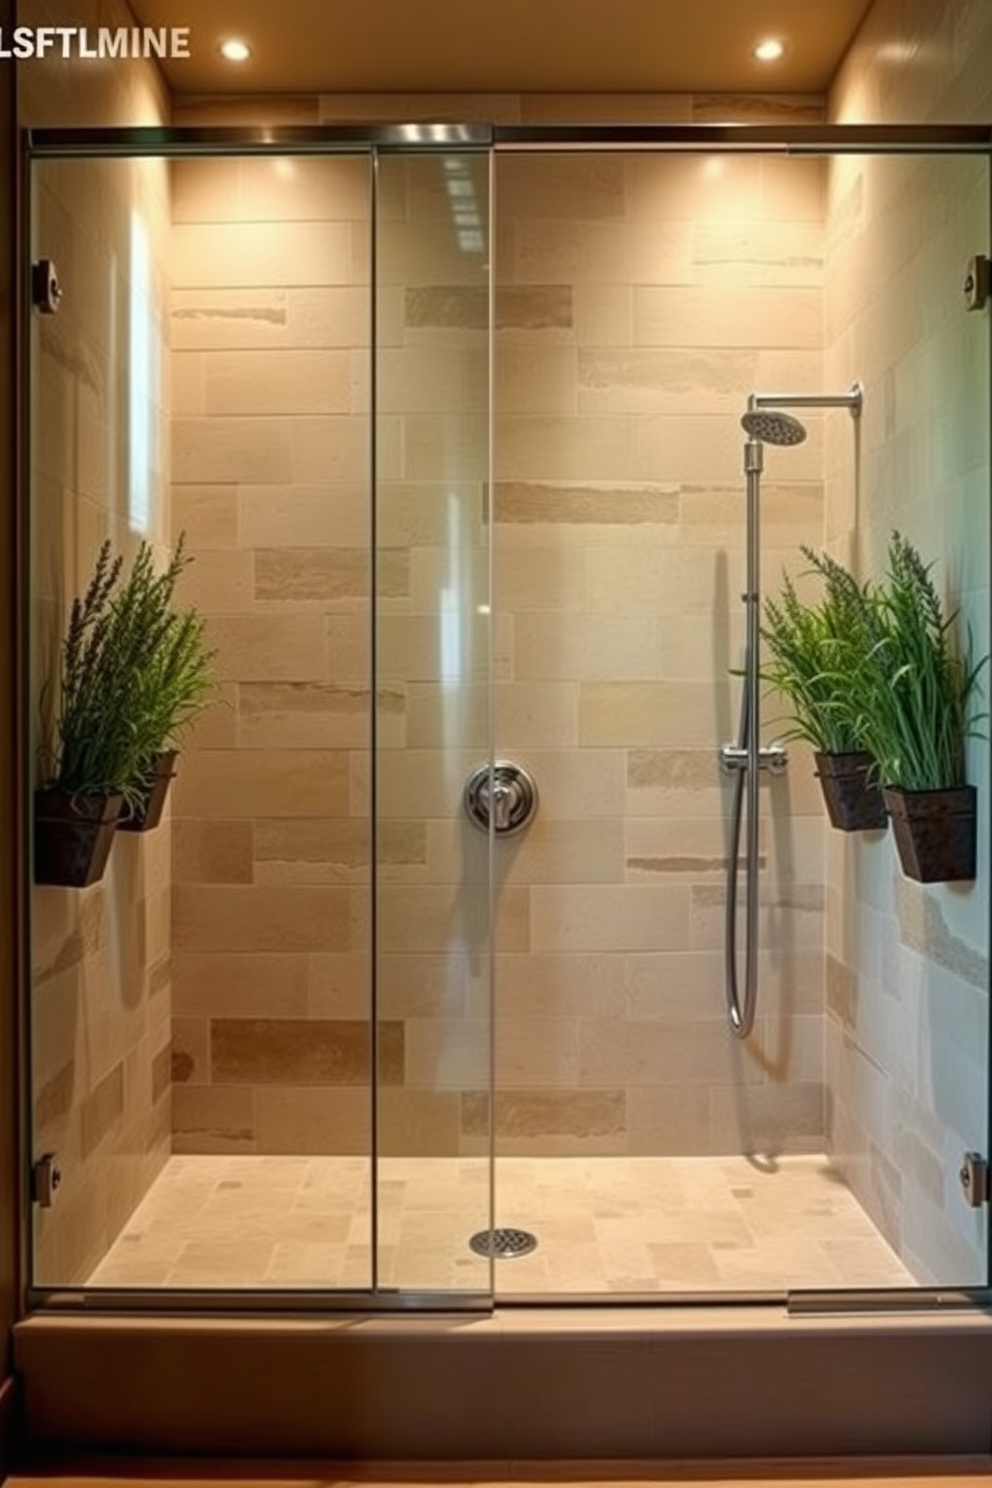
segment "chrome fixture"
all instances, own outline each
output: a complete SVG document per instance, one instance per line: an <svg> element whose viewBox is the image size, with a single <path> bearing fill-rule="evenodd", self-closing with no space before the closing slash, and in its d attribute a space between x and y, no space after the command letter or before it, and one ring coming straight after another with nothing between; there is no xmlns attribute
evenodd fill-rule
<svg viewBox="0 0 992 1488"><path fill-rule="evenodd" d="M38 1158L34 1164L31 1175L31 1199L42 1208L50 1208L54 1203L63 1180L62 1169L55 1153L49 1152Z"/></svg>
<svg viewBox="0 0 992 1488"><path fill-rule="evenodd" d="M751 439L780 446L792 446L804 442L807 436L806 429L798 419L786 413L776 410L755 409L747 411L741 420L741 424Z"/></svg>
<svg viewBox="0 0 992 1488"><path fill-rule="evenodd" d="M484 1230L473 1235L469 1241L469 1248L477 1255L484 1257L492 1257L497 1260L513 1259L533 1252L537 1247L538 1241L533 1233L517 1228L502 1227Z"/></svg>
<svg viewBox="0 0 992 1488"><path fill-rule="evenodd" d="M31 265L31 291L32 303L42 314L54 314L58 311L63 292L56 268L52 260L43 257Z"/></svg>
<svg viewBox="0 0 992 1488"><path fill-rule="evenodd" d="M757 995L759 878L759 781L762 768L777 776L787 768L787 754L781 745L760 746L760 547L759 504L764 444L793 447L804 441L808 433L800 420L784 410L791 408L817 409L847 408L853 418L861 417L864 389L856 382L848 392L840 394L751 394L741 423L748 437L744 447L744 471L746 478L746 589L742 597L746 607L746 633L738 743L724 745L720 751L721 767L735 775L732 800L730 840L728 845L724 951L726 1004L731 1031L742 1040L753 1030ZM737 960L737 894L742 820L746 816L745 854L746 914L744 960L744 995L740 995Z"/></svg>
<svg viewBox="0 0 992 1488"><path fill-rule="evenodd" d="M979 254L970 259L967 265L962 285L968 311L983 309L989 300L992 289L992 264L987 256Z"/></svg>
<svg viewBox="0 0 992 1488"><path fill-rule="evenodd" d="M520 830L530 822L537 810L538 796L536 784L528 771L510 761L503 760L479 766L471 774L466 783L463 796L464 806L471 821L483 830L488 830L491 822L496 834L502 836L510 835Z"/></svg>
<svg viewBox="0 0 992 1488"><path fill-rule="evenodd" d="M990 1186L989 1165L983 1155L975 1151L969 1151L964 1154L961 1167L958 1174L964 1198L969 1207L979 1208L988 1203L990 1199Z"/></svg>

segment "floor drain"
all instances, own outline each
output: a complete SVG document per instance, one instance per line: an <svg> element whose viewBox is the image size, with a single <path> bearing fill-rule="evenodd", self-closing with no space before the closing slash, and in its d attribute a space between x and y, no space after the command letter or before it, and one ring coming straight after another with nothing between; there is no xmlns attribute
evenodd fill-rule
<svg viewBox="0 0 992 1488"><path fill-rule="evenodd" d="M472 1236L469 1242L470 1249L476 1254L486 1257L492 1255L497 1259L510 1259L525 1255L536 1249L538 1241L534 1235L524 1230L512 1228L496 1228L482 1231Z"/></svg>

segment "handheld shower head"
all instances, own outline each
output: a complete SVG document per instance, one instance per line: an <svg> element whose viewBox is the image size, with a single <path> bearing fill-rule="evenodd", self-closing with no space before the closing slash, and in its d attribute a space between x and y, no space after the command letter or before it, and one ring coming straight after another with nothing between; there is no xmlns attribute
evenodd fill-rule
<svg viewBox="0 0 992 1488"><path fill-rule="evenodd" d="M745 413L741 420L741 425L749 436L762 442L780 446L792 446L803 442L808 435L804 426L797 418L780 410L756 409Z"/></svg>

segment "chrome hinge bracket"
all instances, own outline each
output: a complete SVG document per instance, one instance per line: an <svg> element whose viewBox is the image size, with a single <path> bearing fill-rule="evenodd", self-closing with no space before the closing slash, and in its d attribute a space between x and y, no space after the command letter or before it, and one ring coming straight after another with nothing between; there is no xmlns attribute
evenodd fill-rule
<svg viewBox="0 0 992 1488"><path fill-rule="evenodd" d="M978 1208L990 1201L990 1182L988 1161L979 1153L971 1151L964 1154L961 1167L958 1175L965 1201L971 1208Z"/></svg>

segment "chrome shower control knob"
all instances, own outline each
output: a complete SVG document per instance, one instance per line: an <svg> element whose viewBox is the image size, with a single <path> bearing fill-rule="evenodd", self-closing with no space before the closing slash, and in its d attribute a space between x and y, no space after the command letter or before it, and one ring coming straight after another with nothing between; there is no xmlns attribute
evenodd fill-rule
<svg viewBox="0 0 992 1488"><path fill-rule="evenodd" d="M463 796L464 806L471 821L483 830L488 830L491 822L494 832L501 836L511 835L528 824L536 812L538 799L537 787L533 779L526 770L510 761L505 760L479 766L471 774L466 783Z"/></svg>

